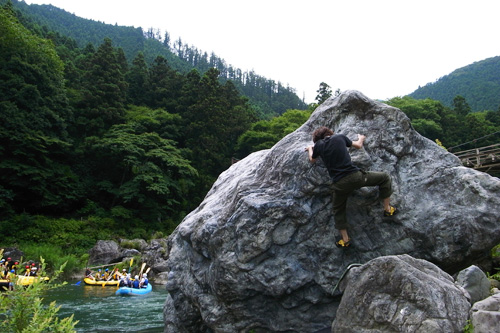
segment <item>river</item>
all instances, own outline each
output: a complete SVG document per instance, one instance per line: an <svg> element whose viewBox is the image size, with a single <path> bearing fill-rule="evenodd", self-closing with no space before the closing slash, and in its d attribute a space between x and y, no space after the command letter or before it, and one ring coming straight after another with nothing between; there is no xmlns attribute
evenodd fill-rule
<svg viewBox="0 0 500 333"><path fill-rule="evenodd" d="M141 332L145 333L162 332L164 327L163 318L163 305L166 299L167 293L164 285L154 285L151 293L140 296L115 296L116 287L87 286L82 282L77 286L75 281L61 287L50 291L45 300L49 302L54 301L61 307L58 313L61 318L67 317L73 314L75 319L79 321L75 327L78 332Z"/></svg>

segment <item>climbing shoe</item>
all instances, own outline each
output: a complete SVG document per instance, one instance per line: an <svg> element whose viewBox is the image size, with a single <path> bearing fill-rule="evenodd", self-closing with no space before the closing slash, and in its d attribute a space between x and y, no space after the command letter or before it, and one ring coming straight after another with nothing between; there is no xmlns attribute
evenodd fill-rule
<svg viewBox="0 0 500 333"><path fill-rule="evenodd" d="M385 211L384 209L384 217L390 217L396 214L396 210L397 211L395 207L391 206L390 205L389 211Z"/></svg>
<svg viewBox="0 0 500 333"><path fill-rule="evenodd" d="M350 246L351 245L350 240L346 242L343 241L343 239L340 239L340 240L336 242L336 246L340 248L345 248Z"/></svg>

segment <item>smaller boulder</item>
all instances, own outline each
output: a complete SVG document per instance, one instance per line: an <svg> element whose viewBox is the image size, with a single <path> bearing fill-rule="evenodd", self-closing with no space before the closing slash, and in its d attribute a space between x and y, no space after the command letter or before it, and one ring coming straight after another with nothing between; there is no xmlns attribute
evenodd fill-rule
<svg viewBox="0 0 500 333"><path fill-rule="evenodd" d="M376 258L361 266L352 270L346 276L345 290L343 295L332 326L332 332L461 332L467 321L470 307L465 290L454 283L453 278L432 263L406 255L397 255Z"/></svg>
<svg viewBox="0 0 500 333"><path fill-rule="evenodd" d="M486 298L490 295L491 284L486 274L478 267L473 265L459 272L456 281L457 284L461 286L469 293L470 297L470 303L473 304Z"/></svg>
<svg viewBox="0 0 500 333"><path fill-rule="evenodd" d="M136 249L123 249L121 252L119 260L122 261L126 259L131 258L135 256L141 256L141 252Z"/></svg>
<svg viewBox="0 0 500 333"><path fill-rule="evenodd" d="M477 302L472 306L471 311L471 322L474 328L474 333L485 333L498 332L500 320L500 293L497 293L485 299Z"/></svg>
<svg viewBox="0 0 500 333"><path fill-rule="evenodd" d="M3 255L2 255L4 259L6 259L10 257L13 261L18 261L24 256L24 252L15 247L6 247L4 250Z"/></svg>
<svg viewBox="0 0 500 333"><path fill-rule="evenodd" d="M101 265L112 263L116 258L120 257L121 248L119 246L115 241L109 240L99 240L94 247L90 250L89 255L89 265L98 265L103 264Z"/></svg>

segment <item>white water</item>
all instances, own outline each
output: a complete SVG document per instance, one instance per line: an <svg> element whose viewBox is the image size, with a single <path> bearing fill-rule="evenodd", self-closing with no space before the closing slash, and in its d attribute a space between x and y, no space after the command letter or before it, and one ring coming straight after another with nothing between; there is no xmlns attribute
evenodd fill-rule
<svg viewBox="0 0 500 333"><path fill-rule="evenodd" d="M61 307L58 313L61 318L67 317L73 314L75 319L80 321L75 327L78 332L163 332L164 325L163 320L163 307L167 294L165 286L159 285L153 285L153 291L147 295L133 296L115 296L116 287L87 286L82 281L80 285L75 285L76 280L70 284L51 291L45 298L46 302L56 301L57 305Z"/></svg>

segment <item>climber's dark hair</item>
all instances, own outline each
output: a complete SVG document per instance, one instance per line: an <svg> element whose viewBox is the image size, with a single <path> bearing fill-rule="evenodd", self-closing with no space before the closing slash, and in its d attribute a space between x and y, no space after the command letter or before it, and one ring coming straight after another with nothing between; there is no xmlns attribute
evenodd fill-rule
<svg viewBox="0 0 500 333"><path fill-rule="evenodd" d="M334 134L334 132L328 128L324 126L320 127L315 130L312 135L313 139L314 144L315 143L318 141Z"/></svg>

